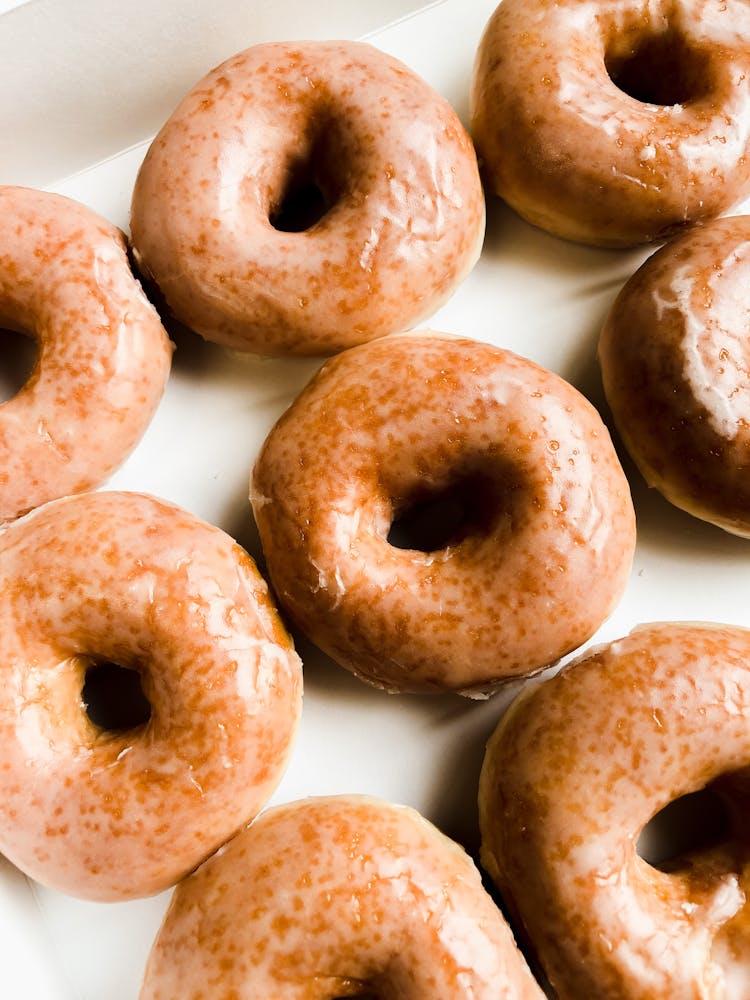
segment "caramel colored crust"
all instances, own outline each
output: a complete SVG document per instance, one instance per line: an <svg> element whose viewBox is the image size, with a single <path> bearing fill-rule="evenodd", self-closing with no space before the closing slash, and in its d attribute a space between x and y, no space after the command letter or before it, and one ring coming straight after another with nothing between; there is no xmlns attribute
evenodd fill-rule
<svg viewBox="0 0 750 1000"><path fill-rule="evenodd" d="M698 997L732 1000L750 995L750 915L745 898L750 886L747 791L750 755L750 630L693 623L642 626L628 637L604 647L518 698L504 717L489 744L479 785L483 862L520 919L560 1000L594 997L604 1000L686 1000ZM728 804L733 830L728 842L694 854L669 874L650 866L636 852L636 842L645 824L671 801L713 782Z"/></svg>
<svg viewBox="0 0 750 1000"><path fill-rule="evenodd" d="M744 197L750 189L749 131L750 113L750 7L741 0L504 0L488 23L477 54L472 91L472 132L488 184L528 221L559 236L594 245L619 246L663 239L685 225L717 216ZM613 82L610 73L632 92L643 91L643 100L625 93ZM624 79L640 61L638 87Z"/></svg>
<svg viewBox="0 0 750 1000"><path fill-rule="evenodd" d="M0 404L0 523L10 520L47 501L97 486L119 467L142 436L160 399L169 373L172 347L155 311L130 271L123 233L85 207L60 196L24 188L0 186L0 326L34 336L39 346L38 361L27 383L12 399Z"/></svg>
<svg viewBox="0 0 750 1000"><path fill-rule="evenodd" d="M622 438L647 481L680 508L736 534L750 536L750 240L750 216L716 220L668 245L647 261L626 284L612 308L600 339L599 354L606 395Z"/></svg>
<svg viewBox="0 0 750 1000"><path fill-rule="evenodd" d="M265 354L325 354L418 324L445 300L477 260L484 231L484 202L473 145L450 105L403 64L368 45L349 41L260 44L224 62L192 90L156 137L140 170L134 193L131 219L136 258L157 284L177 317L208 339L241 350ZM319 186L331 207L315 225L301 232L279 232L270 222L289 183L300 170Z"/></svg>
<svg viewBox="0 0 750 1000"><path fill-rule="evenodd" d="M148 964L140 1000L218 1000L231 997L252 997L258 1000L327 1000L332 997L371 995L390 1000L542 1000L543 995L530 974L506 924L482 886L478 872L465 852L412 810L365 797L340 797L303 800L268 811L178 887Z"/></svg>
<svg viewBox="0 0 750 1000"><path fill-rule="evenodd" d="M589 638L618 601L629 572L635 539L634 518L628 487L606 429L595 410L572 386L529 361L487 344L431 333L397 335L350 350L327 363L272 430L255 466L251 499L273 585L281 604L307 635L338 662L368 682L393 690L477 692L544 667ZM421 499L442 494L458 485L482 515L447 546L431 552L397 548L386 541L395 516Z"/></svg>
<svg viewBox="0 0 750 1000"><path fill-rule="evenodd" d="M301 706L301 666L251 559L226 534L171 505L138 494L100 493L54 501L8 526L0 536L0 657L4 670L0 694L0 851L32 878L75 896L117 901L155 893L175 883L258 812L274 789L285 767ZM86 668L99 660L138 670L151 707L151 719L140 728L117 732L100 729L86 715L81 695Z"/></svg>

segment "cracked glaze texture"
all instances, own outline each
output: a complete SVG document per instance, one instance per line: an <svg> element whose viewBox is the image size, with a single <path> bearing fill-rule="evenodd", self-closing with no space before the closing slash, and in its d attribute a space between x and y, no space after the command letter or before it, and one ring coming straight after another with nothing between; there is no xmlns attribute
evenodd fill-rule
<svg viewBox="0 0 750 1000"><path fill-rule="evenodd" d="M539 670L589 638L616 605L628 577L635 540L634 516L628 486L603 422L589 402L563 379L512 353L471 340L424 332L393 336L352 349L327 362L270 433L255 466L251 498L271 579L281 605L316 644L363 680L391 690L420 691L455 690L479 695L502 681ZM441 548L432 551L398 548L387 541L393 519L419 502L455 491L467 510L467 519Z"/></svg>
<svg viewBox="0 0 750 1000"><path fill-rule="evenodd" d="M119 467L142 436L160 400L170 369L172 347L157 315L130 271L123 233L89 209L61 196L20 187L0 187L0 326L35 337L39 351L35 368L20 392L0 405L0 522L10 520L47 501L95 487Z"/></svg>
<svg viewBox="0 0 750 1000"><path fill-rule="evenodd" d="M0 661L4 667L0 696L0 851L32 878L75 896L117 901L155 893L174 884L257 813L275 788L286 764L301 707L301 666L251 558L224 533L176 507L140 494L100 493L54 501L6 527L0 535ZM90 721L80 697L86 668L101 660L137 670L151 707L151 718L138 729L107 732Z"/></svg>
<svg viewBox="0 0 750 1000"><path fill-rule="evenodd" d="M404 65L368 44L340 41L259 44L227 60L194 88L156 137L140 170L134 193L131 221L136 257L179 319L210 340L241 350L265 354L325 354L415 325L438 308L477 261L484 231L484 202L473 145L449 103ZM301 180L316 184L330 209L311 227L301 232L282 232L270 223L287 190Z"/></svg>
<svg viewBox="0 0 750 1000"><path fill-rule="evenodd" d="M647 481L677 506L732 533L750 537L750 245L750 215L713 221L673 242L652 256L624 286L609 314L600 339L599 354L605 391L618 429L625 444Z"/></svg>
<svg viewBox="0 0 750 1000"><path fill-rule="evenodd" d="M477 54L472 91L472 132L488 184L527 220L559 236L594 245L617 246L663 239L682 226L719 215L750 192L750 7L742 0L504 0L488 23Z"/></svg>
<svg viewBox="0 0 750 1000"><path fill-rule="evenodd" d="M318 1000L365 995L382 1000L541 1000L544 996L533 979L502 916L482 886L478 871L464 851L411 809L358 795L303 800L269 810L178 887L149 961L140 1000L225 1000Z"/></svg>
<svg viewBox="0 0 750 1000"><path fill-rule="evenodd" d="M748 822L750 746L750 631L730 626L661 623L639 627L629 636L597 650L541 685L529 687L511 706L490 741L482 771L479 797L483 863L520 920L560 1000L595 997L605 1000L745 1000L750 994L750 916L746 894L750 885ZM727 840L684 857L669 874L651 866L636 853L636 842L645 824L669 802L709 785L727 802L732 830Z"/></svg>

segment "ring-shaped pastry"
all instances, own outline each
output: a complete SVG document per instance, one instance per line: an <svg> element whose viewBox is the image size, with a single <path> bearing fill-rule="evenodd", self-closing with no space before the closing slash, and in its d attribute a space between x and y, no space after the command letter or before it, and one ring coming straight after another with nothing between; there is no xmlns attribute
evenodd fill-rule
<svg viewBox="0 0 750 1000"><path fill-rule="evenodd" d="M121 465L143 435L162 396L170 368L172 347L156 312L131 273L123 232L84 206L58 195L19 187L0 187L0 326L32 336L38 343L37 361L27 382L12 398L0 404L0 524L48 501L98 486Z"/></svg>
<svg viewBox="0 0 750 1000"><path fill-rule="evenodd" d="M361 795L306 799L268 810L177 888L148 963L140 1000L218 1000L225 997L255 997L259 1000L326 1000L333 997L364 996L395 1000L537 1000L543 998L500 912L482 886L478 871L466 853L413 810Z"/></svg>
<svg viewBox="0 0 750 1000"><path fill-rule="evenodd" d="M280 604L304 633L341 665L375 686L404 691L455 691L479 695L512 678L540 670L589 638L614 608L628 579L635 541L634 515L629 489L607 431L594 407L564 379L508 351L472 340L425 332L397 335L354 348L328 361L270 432L255 466L251 498L270 577ZM441 538L396 540L393 523L446 507Z"/></svg>
<svg viewBox="0 0 750 1000"><path fill-rule="evenodd" d="M677 506L732 533L750 537L750 249L750 215L715 220L682 236L653 255L625 284L610 311L600 338L599 355L605 391L620 436L647 481Z"/></svg>
<svg viewBox="0 0 750 1000"><path fill-rule="evenodd" d="M137 493L88 493L54 501L9 524L0 535L0 661L3 665L0 712L0 851L30 877L72 895L99 900L119 900L154 894L174 884L258 813L274 790L285 768L301 707L302 668L252 560L227 534L170 504ZM101 666L137 672L150 709L137 725L105 727L86 711L86 679Z"/></svg>
<svg viewBox="0 0 750 1000"><path fill-rule="evenodd" d="M669 1000L692 997L743 997L748 995L750 852L750 630L727 626L665 623L639 627L625 638L597 649L542 684L528 687L509 708L489 743L481 775L479 796L483 862L516 918L520 935L529 941L560 1000L594 997L609 1000ZM697 792L714 796L713 805L702 805L716 821L695 844L681 831L689 850L672 858L668 837L651 864L640 855L641 836L649 821L678 799Z"/></svg>
<svg viewBox="0 0 750 1000"><path fill-rule="evenodd" d="M742 0L599 0L593 4L574 0L503 0L487 25L477 54L472 89L472 132L488 185L528 221L557 235L593 245L620 246L664 239L686 226L721 214L748 194L750 185L750 7Z"/></svg>
<svg viewBox="0 0 750 1000"><path fill-rule="evenodd" d="M484 199L472 142L449 103L404 64L363 42L313 42L259 44L229 59L194 87L154 139L139 173L133 197L131 225L136 258L178 319L208 339L239 350L265 354L325 354L416 325L440 306L478 259L484 231Z"/></svg>

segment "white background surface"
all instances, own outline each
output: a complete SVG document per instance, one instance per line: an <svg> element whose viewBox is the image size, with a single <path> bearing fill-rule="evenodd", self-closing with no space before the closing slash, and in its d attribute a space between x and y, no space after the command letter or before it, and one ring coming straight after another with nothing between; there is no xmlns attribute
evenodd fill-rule
<svg viewBox="0 0 750 1000"><path fill-rule="evenodd" d="M476 784L484 742L508 702L509 691L485 703L446 698L393 697L365 687L300 642L306 672L304 714L295 754L274 801L334 792L368 792L413 805L476 854ZM266 432L320 362L243 359L194 338L180 338L165 399L139 448L107 486L148 491L175 501L225 529L258 557L259 547L247 500L249 472ZM493 200L489 205L487 238L481 262L451 301L430 321L433 328L470 336L513 349L560 373L603 408L595 351L599 328L618 289L648 251L611 252L571 246L530 228ZM0 863L0 959L4 966L2 997L41 1000L134 1000L145 960L167 897L130 904L101 905L78 902L29 884L5 863ZM642 620L701 619L747 624L748 543L689 518L646 488L627 460L638 518L638 547L629 586L617 611L595 639L614 639ZM373 36L370 40L408 63L451 100L466 122L472 57L495 0L446 0ZM127 227L130 190L145 148L142 144L73 177L59 177L50 187L83 201L123 227Z"/></svg>

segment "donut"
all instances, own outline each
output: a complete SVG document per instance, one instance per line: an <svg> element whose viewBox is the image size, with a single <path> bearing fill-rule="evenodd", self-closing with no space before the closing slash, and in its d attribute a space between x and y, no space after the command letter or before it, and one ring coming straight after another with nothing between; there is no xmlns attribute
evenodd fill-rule
<svg viewBox="0 0 750 1000"><path fill-rule="evenodd" d="M172 346L157 314L130 271L123 232L87 208L62 196L20 187L0 186L0 327L35 337L39 351L32 374L16 396L0 404L0 523L11 520L44 502L99 486L124 461L144 433L161 398L170 369Z"/></svg>
<svg viewBox="0 0 750 1000"><path fill-rule="evenodd" d="M744 0L600 0L595 4L572 0L503 0L486 26L476 55L471 92L471 129L487 185L530 223L565 239L609 248L666 239L686 226L718 216L750 193L750 9Z"/></svg>
<svg viewBox="0 0 750 1000"><path fill-rule="evenodd" d="M682 236L653 255L625 285L611 309L600 338L599 355L606 396L621 438L646 480L676 506L736 534L750 537L750 347L747 334L750 320L750 215L713 221Z"/></svg>
<svg viewBox="0 0 750 1000"><path fill-rule="evenodd" d="M259 44L227 60L195 86L157 135L139 171L133 196L131 224L136 259L178 319L210 341L257 354L323 355L416 325L438 308L465 276L478 258L484 233L484 199L472 142L450 105L402 63L367 44L342 40Z"/></svg>
<svg viewBox="0 0 750 1000"><path fill-rule="evenodd" d="M329 656L367 682L392 691L454 691L481 696L501 683L542 669L589 638L611 612L626 585L634 547L634 516L628 486L604 424L591 404L563 379L508 351L476 341L428 331L389 337L350 349L327 361L268 435L254 467L251 500L272 585L290 620ZM438 531L423 538L413 532L395 542L395 528L442 512Z"/></svg>
<svg viewBox="0 0 750 1000"><path fill-rule="evenodd" d="M628 1000L671 1000L690 997L747 997L750 948L747 905L750 738L750 630L702 623L657 623L639 627L627 637L597 649L542 684L527 687L502 718L487 748L479 786L482 861L530 940L559 1000L587 997ZM726 805L727 833L658 866L640 856L638 842L648 822L671 803L706 788Z"/></svg>
<svg viewBox="0 0 750 1000"><path fill-rule="evenodd" d="M5 676L0 692L0 851L32 879L71 895L94 900L125 900L153 894L174 884L256 815L274 790L284 770L300 712L301 672L299 661L251 558L222 531L163 501L133 493L102 492L55 500L6 526L0 537L0 656ZM87 712L86 678L104 665L138 676L149 708L139 724L106 728Z"/></svg>
<svg viewBox="0 0 750 1000"><path fill-rule="evenodd" d="M266 812L178 886L148 962L140 1000L217 1000L221 997L312 998L355 996L397 997L402 1000L544 1000L502 916L482 886L479 873L467 854L414 810L369 797L344 795L309 799L276 807Z"/></svg>

